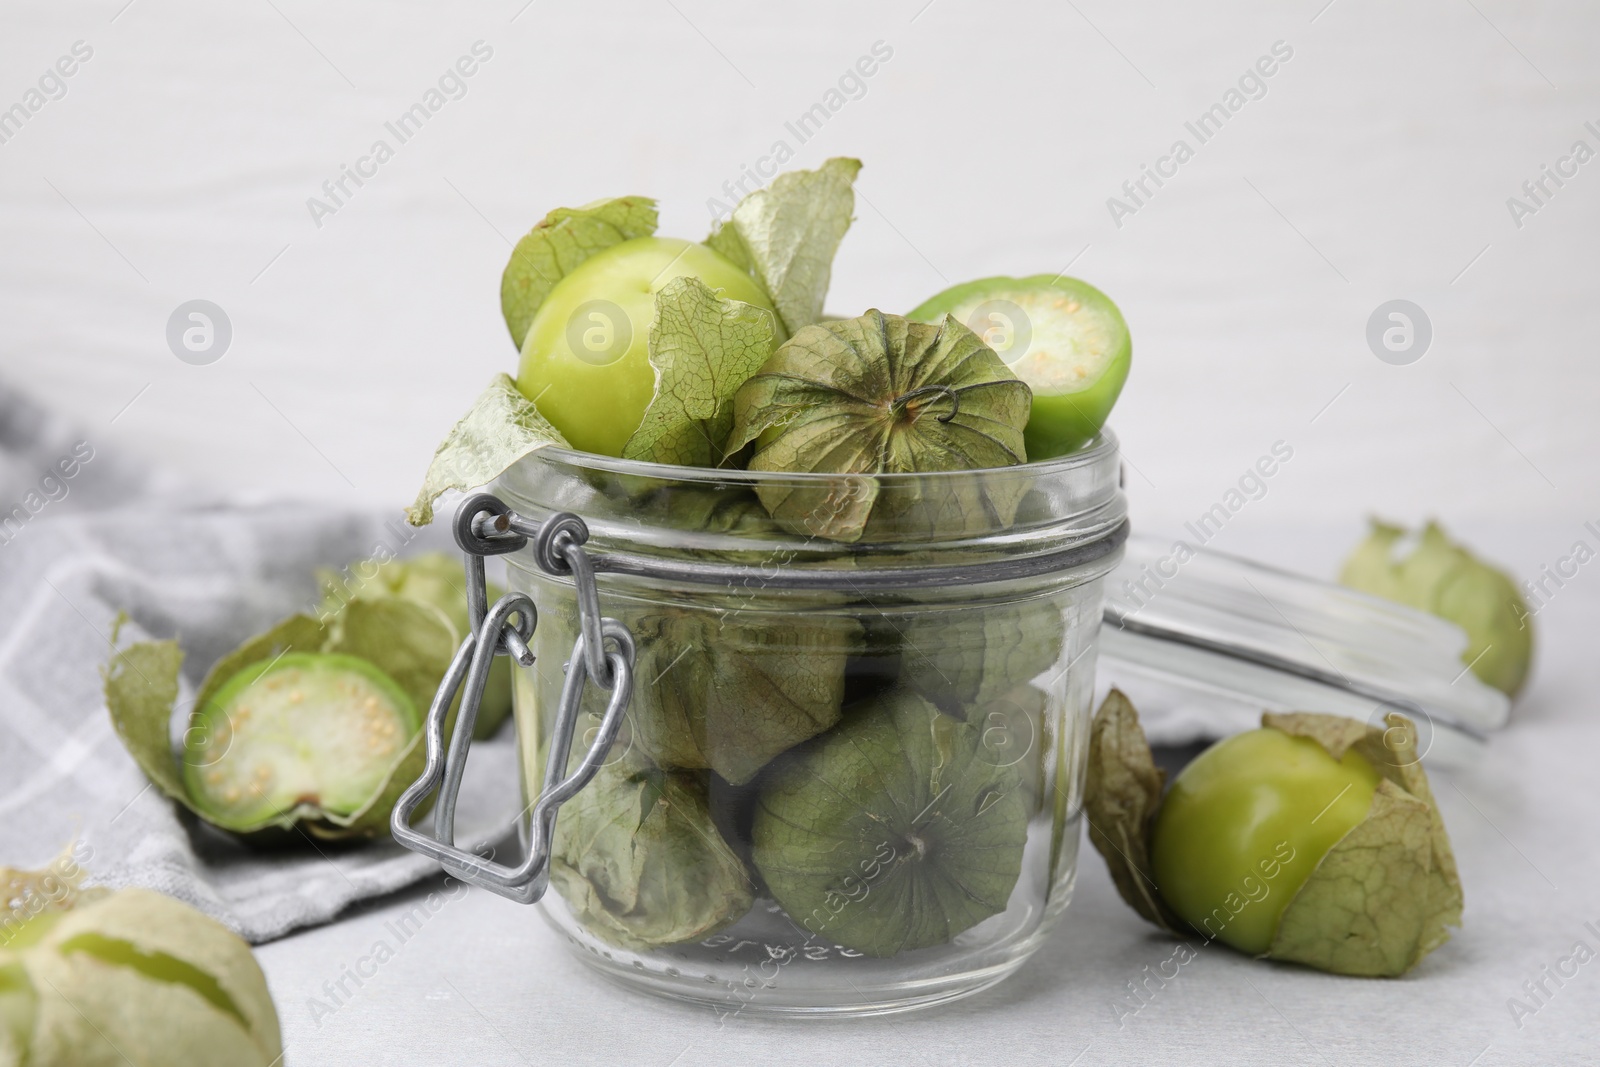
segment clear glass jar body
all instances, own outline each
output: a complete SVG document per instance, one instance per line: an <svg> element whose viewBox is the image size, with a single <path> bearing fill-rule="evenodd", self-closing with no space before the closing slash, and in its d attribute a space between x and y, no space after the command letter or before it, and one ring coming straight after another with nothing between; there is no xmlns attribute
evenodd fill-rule
<svg viewBox="0 0 1600 1067"><path fill-rule="evenodd" d="M629 719L596 779L559 811L544 913L586 962L640 990L748 1014L878 1014L973 994L1010 974L1038 947L1069 901L1076 869L1084 763L1104 576L1117 562L1125 519L1114 440L1108 436L1070 457L1017 468L869 478L757 474L659 467L548 449L520 462L495 488L509 506L533 519L568 510L584 518L598 560L601 613L627 625L637 650ZM535 668L517 672L515 707L525 793L536 792L578 622L573 586L538 569L527 550L507 557L509 586L536 603ZM592 736L608 695L590 684L577 737Z"/></svg>

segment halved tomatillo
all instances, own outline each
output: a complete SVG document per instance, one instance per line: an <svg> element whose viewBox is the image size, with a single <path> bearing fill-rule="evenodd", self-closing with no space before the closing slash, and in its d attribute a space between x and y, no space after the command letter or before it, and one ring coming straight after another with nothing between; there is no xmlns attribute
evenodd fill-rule
<svg viewBox="0 0 1600 1067"><path fill-rule="evenodd" d="M1062 455L1083 445L1100 431L1119 395L1131 365L1131 338L1126 323L1116 305L1102 292L1081 280L1055 275L1037 275L1023 278L991 277L954 286L930 298L906 316L914 321L936 323L948 314L977 334L1033 391L1032 411L1024 433L1028 460L1036 461Z"/></svg>
<svg viewBox="0 0 1600 1067"><path fill-rule="evenodd" d="M387 832L390 812L402 791L419 776L426 760L420 721L454 656L458 638L439 610L399 597L350 600L331 620L303 615L290 616L217 660L201 683L184 736L183 752L175 753L170 740L184 653L175 641L146 641L119 647L105 671L105 694L113 725L128 752L159 790L218 827L264 841L299 831L325 840L370 837ZM453 716L446 716L445 735L453 730Z"/></svg>
<svg viewBox="0 0 1600 1067"><path fill-rule="evenodd" d="M190 796L220 827L244 830L306 807L347 817L372 797L421 725L416 706L392 678L364 659L337 653L291 652L237 672L195 715L186 734L183 773Z"/></svg>

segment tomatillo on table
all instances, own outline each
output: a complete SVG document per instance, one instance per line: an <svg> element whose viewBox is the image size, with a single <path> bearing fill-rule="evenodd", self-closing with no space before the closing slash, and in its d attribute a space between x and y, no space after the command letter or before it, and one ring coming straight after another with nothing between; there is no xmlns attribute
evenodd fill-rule
<svg viewBox="0 0 1600 1067"><path fill-rule="evenodd" d="M0 1065L95 1067L114 1064L158 1064L178 1066L281 1067L284 1059L280 1022L265 978L248 945L218 921L171 897L139 887L116 890L80 886L86 872L68 852L39 872L0 867L0 898L12 905L0 943Z"/></svg>
<svg viewBox="0 0 1600 1067"><path fill-rule="evenodd" d="M1037 275L1023 278L991 277L954 286L927 300L906 316L914 321L936 323L948 313L978 335L1033 391L1032 411L1024 433L1028 461L1048 459L1071 452L1093 438L1102 428L1126 381L1131 362L1131 338L1124 317L1108 296L1086 282L1058 275Z"/></svg>
<svg viewBox="0 0 1600 1067"><path fill-rule="evenodd" d="M1285 906L1309 876L1316 862L1365 817L1380 778L1366 758L1352 748L1337 761L1317 741L1262 727L1219 742L1186 767L1165 796L1151 832L1151 857L1156 879L1168 904L1191 926L1255 956L1267 952Z"/></svg>
<svg viewBox="0 0 1600 1067"><path fill-rule="evenodd" d="M1374 519L1368 536L1348 557L1338 578L1341 584L1422 610L1458 625L1468 637L1461 659L1480 680L1514 698L1527 680L1533 654L1532 612L1510 574L1479 559L1464 546L1452 541L1438 522L1430 521L1414 536L1402 527Z"/></svg>
<svg viewBox="0 0 1600 1067"><path fill-rule="evenodd" d="M1448 939L1447 927L1461 925L1462 892L1453 853L1417 751L1415 725L1392 712L1382 727L1317 713L1263 714L1262 728L1217 743L1190 764L1163 798L1164 773L1155 766L1132 702L1114 689L1098 711L1091 729L1085 807L1091 841L1102 855L1124 900L1146 919L1175 934L1222 941L1244 952L1356 976L1398 976Z"/></svg>

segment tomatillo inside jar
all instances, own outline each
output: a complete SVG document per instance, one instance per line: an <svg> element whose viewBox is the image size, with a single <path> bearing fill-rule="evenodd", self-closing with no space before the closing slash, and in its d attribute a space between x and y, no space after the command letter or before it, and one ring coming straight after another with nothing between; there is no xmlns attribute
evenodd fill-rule
<svg viewBox="0 0 1600 1067"><path fill-rule="evenodd" d="M1013 973L1038 946L1065 908L1073 888L1103 579L1119 559L1127 528L1115 439L1107 432L1071 456L1016 467L906 475L809 475L669 467L544 448L501 477L495 492L529 526L566 511L584 520L602 615L626 628L633 641L632 698L597 771L555 811L543 912L584 960L607 976L644 991L756 1014L875 1014L942 1002L978 991ZM610 693L586 684L570 739L556 728L584 614L573 576L550 573L532 541L506 556L509 588L536 606L532 667L515 671L515 711L527 801L540 801L552 745L576 771L605 726ZM788 492L822 507L872 505L872 521L849 544L806 533L831 524L772 520L761 501Z"/></svg>

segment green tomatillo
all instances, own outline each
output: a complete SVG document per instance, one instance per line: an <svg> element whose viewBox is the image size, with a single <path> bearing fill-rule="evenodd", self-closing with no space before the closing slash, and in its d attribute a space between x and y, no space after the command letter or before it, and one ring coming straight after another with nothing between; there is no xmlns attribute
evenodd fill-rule
<svg viewBox="0 0 1600 1067"><path fill-rule="evenodd" d="M489 484L533 451L550 446L599 453L641 462L707 467L727 466L736 459L726 448L734 394L787 337L821 320L835 254L852 221L858 160L834 157L813 170L787 172L743 198L700 244L653 236L659 219L654 199L626 195L550 212L517 242L501 278L501 306L508 330L522 358L518 378L497 374L436 450L408 519L415 526L431 522L433 502L447 489L464 490Z"/></svg>
<svg viewBox="0 0 1600 1067"><path fill-rule="evenodd" d="M682 277L696 277L724 297L776 314L769 297L747 273L709 246L672 238L638 237L613 246L586 259L551 288L533 316L523 343L517 386L575 449L619 457L656 394L657 373L649 357L648 336L656 313L655 296L667 283Z"/></svg>
<svg viewBox="0 0 1600 1067"><path fill-rule="evenodd" d="M1091 841L1102 855L1124 900L1149 921L1174 933L1221 941L1245 952L1351 976L1402 975L1448 938L1447 927L1460 925L1462 893L1450 844L1417 754L1415 726L1402 716L1390 713L1383 729L1334 715L1265 713L1262 728L1220 742L1195 759L1162 797L1164 773L1155 767L1133 704L1114 689L1097 713L1091 731L1085 807Z"/></svg>
<svg viewBox="0 0 1600 1067"><path fill-rule="evenodd" d="M1366 816L1380 778L1366 758L1351 748L1337 761L1316 741L1267 727L1241 733L1214 745L1184 769L1165 796L1151 833L1151 861L1165 900L1190 926L1254 956L1267 953L1284 907L1309 876L1317 861Z"/></svg>

